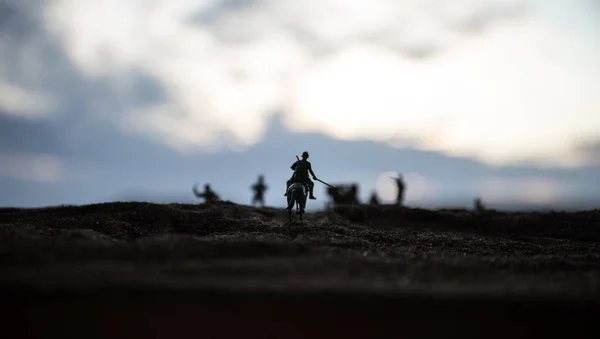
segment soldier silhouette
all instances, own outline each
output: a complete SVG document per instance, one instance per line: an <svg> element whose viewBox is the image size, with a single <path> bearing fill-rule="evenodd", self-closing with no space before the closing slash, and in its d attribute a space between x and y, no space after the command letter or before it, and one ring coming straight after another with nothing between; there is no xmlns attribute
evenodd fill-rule
<svg viewBox="0 0 600 339"><path fill-rule="evenodd" d="M379 205L379 200L376 191L373 191L370 198L370 204L375 205Z"/></svg>
<svg viewBox="0 0 600 339"><path fill-rule="evenodd" d="M264 208L264 194L268 187L265 183L264 185L264 178L261 174L258 178L258 182L255 184L251 186L251 188L254 192L253 200L252 201L252 206L259 202Z"/></svg>
<svg viewBox="0 0 600 339"><path fill-rule="evenodd" d="M480 197L476 197L476 198L474 201L474 207L475 211L480 213L485 212L486 209Z"/></svg>
<svg viewBox="0 0 600 339"><path fill-rule="evenodd" d="M309 175L309 171L314 180L318 180L312 169L311 163L307 161L309 155L305 150L302 154L302 160L297 161L290 167L294 172L291 178L287 181L286 186L286 192L283 196L287 196L287 190L292 182L301 182L307 184L309 188L309 198L314 200L315 198L313 194L314 182L310 180Z"/></svg>
<svg viewBox="0 0 600 339"><path fill-rule="evenodd" d="M205 199L205 202L215 202L220 200L219 196L213 191L211 189L209 184L205 184L204 191L203 193L197 190L197 185L194 186L193 191L196 197Z"/></svg>
<svg viewBox="0 0 600 339"><path fill-rule="evenodd" d="M396 204L398 205L402 205L403 203L404 198L405 184L402 176L399 172L397 177L393 178L395 180L397 187L398 191L397 192Z"/></svg>

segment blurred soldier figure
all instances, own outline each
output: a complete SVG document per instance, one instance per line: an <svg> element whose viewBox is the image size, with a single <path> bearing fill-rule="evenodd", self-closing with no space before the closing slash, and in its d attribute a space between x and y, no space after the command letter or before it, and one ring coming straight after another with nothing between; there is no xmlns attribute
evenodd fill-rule
<svg viewBox="0 0 600 339"><path fill-rule="evenodd" d="M360 204L358 197L358 184L347 184L343 185L339 184L334 187L327 187L327 193L331 198L333 205Z"/></svg>
<svg viewBox="0 0 600 339"><path fill-rule="evenodd" d="M482 200L478 197L474 200L474 204L475 210L476 212L481 213L485 212L486 209L482 202Z"/></svg>
<svg viewBox="0 0 600 339"><path fill-rule="evenodd" d="M254 192L253 200L252 201L252 205L254 205L259 202L261 206L264 207L264 194L268 187L265 183L264 185L264 179L263 175L259 175L258 182L252 186L251 187L251 188Z"/></svg>
<svg viewBox="0 0 600 339"><path fill-rule="evenodd" d="M194 185L193 190L194 193L196 197L200 198L204 198L207 203L219 201L220 199L218 195L213 191L211 189L209 184L205 184L204 192L202 193L197 189L197 185Z"/></svg>
<svg viewBox="0 0 600 339"><path fill-rule="evenodd" d="M393 178L395 180L397 187L398 191L397 192L396 205L402 205L403 203L404 198L405 184L402 176L401 173L398 173L398 176Z"/></svg>
<svg viewBox="0 0 600 339"><path fill-rule="evenodd" d="M370 198L370 204L375 205L379 205L379 200L376 191L373 191Z"/></svg>

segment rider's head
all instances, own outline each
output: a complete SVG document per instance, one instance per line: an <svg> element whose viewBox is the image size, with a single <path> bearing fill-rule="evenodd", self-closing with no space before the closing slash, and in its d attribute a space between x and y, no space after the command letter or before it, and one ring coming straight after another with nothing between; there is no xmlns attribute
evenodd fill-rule
<svg viewBox="0 0 600 339"><path fill-rule="evenodd" d="M308 159L309 157L309 155L307 151L304 151L302 154L302 158L304 159Z"/></svg>

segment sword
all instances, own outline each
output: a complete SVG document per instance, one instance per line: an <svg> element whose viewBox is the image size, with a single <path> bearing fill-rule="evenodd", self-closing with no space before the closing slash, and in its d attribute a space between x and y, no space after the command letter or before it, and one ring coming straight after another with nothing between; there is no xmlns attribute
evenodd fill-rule
<svg viewBox="0 0 600 339"><path fill-rule="evenodd" d="M328 186L328 187L335 188L335 186L327 183L319 179L315 179L318 181ZM296 155L297 160L300 161L299 157Z"/></svg>

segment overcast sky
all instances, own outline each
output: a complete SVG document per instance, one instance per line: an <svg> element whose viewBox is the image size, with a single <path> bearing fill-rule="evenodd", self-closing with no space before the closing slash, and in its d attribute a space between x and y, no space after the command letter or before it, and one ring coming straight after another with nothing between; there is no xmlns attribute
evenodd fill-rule
<svg viewBox="0 0 600 339"><path fill-rule="evenodd" d="M123 194L187 196L193 182L215 181L223 170L231 175L221 187L232 200L247 203L251 181L262 171L273 179L269 197L276 206L295 154L309 150L316 169L322 168L335 181L357 181L366 197L372 188L391 198L390 183L378 178L388 171L403 171L413 163L411 199L414 203L439 200L470 201L476 193L492 201L549 203L566 199L593 200L600 171L600 2L592 0L228 0L216 1L160 0L0 0L0 204L29 206L119 199ZM457 179L448 179L444 173L460 160L482 169L474 176L465 173ZM434 171L424 162L407 161L407 150L442 158ZM332 153L364 144L363 153L348 152L348 167L340 169ZM249 153L268 167L249 164ZM507 192L506 185L520 186L523 193ZM323 142L308 149L305 143L316 138ZM279 136L265 137L269 129L279 129ZM269 150L269 143L277 144L279 154ZM286 139L303 143L280 146Z"/></svg>

